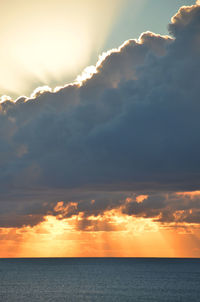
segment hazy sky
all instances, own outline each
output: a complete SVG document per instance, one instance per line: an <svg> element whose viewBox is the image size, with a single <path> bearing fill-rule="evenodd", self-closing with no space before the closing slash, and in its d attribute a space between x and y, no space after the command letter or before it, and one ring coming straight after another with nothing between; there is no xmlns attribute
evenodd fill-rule
<svg viewBox="0 0 200 302"><path fill-rule="evenodd" d="M19 96L17 100L5 95L0 100L0 257L75 256L200 257L200 140L199 136L200 122L199 82L200 72L200 2L177 9L184 4L193 4L188 1L116 1L97 1L92 0L70 1L59 0L55 1L1 1L0 30L1 34L0 85L2 93ZM37 85L61 86L55 90ZM80 74L76 82L66 85ZM31 94L30 98L21 96L25 93Z"/></svg>
<svg viewBox="0 0 200 302"><path fill-rule="evenodd" d="M0 8L0 35L1 39L0 62L1 71L0 78L0 95L7 94L15 98L25 94L29 96L32 91L38 86L47 85L54 87L59 85L63 85L74 80L79 73L87 66L96 63L99 54L108 49L117 47L126 40L132 38L138 38L143 31L149 30L163 34L167 34L167 25L171 17L181 5L189 4L193 4L195 1L187 0L108 0L110 1L102 0L77 0L73 1L69 0L1 0Z"/></svg>

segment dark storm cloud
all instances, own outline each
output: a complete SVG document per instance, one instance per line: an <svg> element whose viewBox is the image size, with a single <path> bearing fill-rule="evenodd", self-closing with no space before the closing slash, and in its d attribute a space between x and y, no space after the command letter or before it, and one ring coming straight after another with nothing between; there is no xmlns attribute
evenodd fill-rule
<svg viewBox="0 0 200 302"><path fill-rule="evenodd" d="M76 200L72 202L61 202L61 204L54 207L51 214L61 218L60 219L73 217L71 216L81 214L83 221L83 228L90 226L94 222L89 220L91 216L104 216L107 211L116 210L120 213L136 217L149 218L162 223L194 223L192 224L200 223L200 191L198 191L193 195L189 192L185 193L151 192L146 195L139 195L135 193L126 192L116 193L108 193L103 195L102 193L90 195L96 198L92 200L85 196L85 199L81 200Z"/></svg>
<svg viewBox="0 0 200 302"><path fill-rule="evenodd" d="M44 220L44 218L41 214L39 215L18 215L9 213L8 215L0 215L0 227L9 228L20 228L24 226L28 226L32 227L32 226L36 225Z"/></svg>
<svg viewBox="0 0 200 302"><path fill-rule="evenodd" d="M129 215L132 215L138 217L148 218L152 218L156 221L164 223L192 223L197 224L195 223L200 223L200 191L197 195L191 196L189 192L187 195L176 193L155 193L148 195L148 197L139 203L133 198L130 202L125 202L122 206L122 213Z"/></svg>
<svg viewBox="0 0 200 302"><path fill-rule="evenodd" d="M199 87L200 65L200 6L183 7L172 20L168 28L174 39L148 32L143 34L139 41L129 40L117 51L113 49L98 65L96 73L81 85L69 85L54 93L47 91L43 93L38 92L33 99L20 98L15 103L9 100L0 104L0 208L5 209L5 204L12 204L14 208L20 206L21 215L31 215L31 211L26 212L27 203L38 206L38 210L44 215L51 211L57 200L71 201L68 190L82 188L89 191L99 190L106 193L106 191L151 190L159 191L194 190L198 188L200 180L200 140L199 135L200 123L199 114L200 110ZM88 201L78 203L78 207L83 207L83 212L102 212L107 208L118 207L120 198L111 204L106 197L92 207ZM158 209L153 207L148 211L142 208L148 201L144 201L142 205L134 205L134 213L148 217L156 216L165 204L159 203ZM160 216L160 220L171 220L166 211ZM196 211L191 221L199 220ZM124 211L131 214L132 210L127 206ZM45 209L41 204L49 202ZM10 205L6 213L11 212Z"/></svg>

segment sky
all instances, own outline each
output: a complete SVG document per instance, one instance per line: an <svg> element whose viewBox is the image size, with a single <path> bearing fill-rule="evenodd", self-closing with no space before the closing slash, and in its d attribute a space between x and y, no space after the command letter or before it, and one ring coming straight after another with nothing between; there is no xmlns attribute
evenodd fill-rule
<svg viewBox="0 0 200 302"><path fill-rule="evenodd" d="M2 43L0 61L1 70L0 79L0 230L0 257L191 257L200 257L200 171L199 108L200 38L200 1L115 0L107 1L88 0L82 1L47 0L33 1L18 0L14 1L1 0L0 34Z"/></svg>
<svg viewBox="0 0 200 302"><path fill-rule="evenodd" d="M99 55L110 49L118 47L126 40L139 37L141 33L149 30L161 34L168 34L167 25L172 17L181 5L191 5L195 2L191 0L101 0L103 1L95 0L56 0L1 0L0 25L1 48L0 53L0 65L1 69L0 80L0 96L5 94L10 96L15 99L21 95L25 95L30 96L33 90L40 86L48 85L53 88L64 85L75 80L78 75L88 66L96 64Z"/></svg>

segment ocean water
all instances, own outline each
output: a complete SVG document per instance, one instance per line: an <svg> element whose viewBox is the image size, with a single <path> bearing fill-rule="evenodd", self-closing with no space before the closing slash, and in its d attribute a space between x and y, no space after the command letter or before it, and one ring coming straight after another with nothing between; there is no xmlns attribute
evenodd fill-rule
<svg viewBox="0 0 200 302"><path fill-rule="evenodd" d="M131 258L38 258L34 259L0 259L0 302L33 302L31 301L56 302L69 301L76 302L97 302L101 301L106 302L118 301L143 302L200 302L200 259L173 259Z"/></svg>

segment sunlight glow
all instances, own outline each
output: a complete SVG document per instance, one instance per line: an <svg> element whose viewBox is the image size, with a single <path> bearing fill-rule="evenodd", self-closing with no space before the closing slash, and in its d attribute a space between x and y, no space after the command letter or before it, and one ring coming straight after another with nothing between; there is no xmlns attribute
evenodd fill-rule
<svg viewBox="0 0 200 302"><path fill-rule="evenodd" d="M86 67L83 71L81 75L77 76L77 77L75 81L76 82L80 85L86 80L90 79L93 75L93 74L97 73L97 70L95 66L91 65L91 66Z"/></svg>
<svg viewBox="0 0 200 302"><path fill-rule="evenodd" d="M184 197L190 197L192 199L198 197L200 197L200 191L193 191L189 192L179 192L175 193L179 196Z"/></svg>
<svg viewBox="0 0 200 302"><path fill-rule="evenodd" d="M119 257L183 257L199 255L199 251L197 248L199 240L199 226L183 225L178 228L174 225L165 227L149 218L137 218L119 213L121 210L112 210L104 212L104 214L96 216L84 217L83 212L68 218L64 218L59 213L63 208L66 212L62 214L67 214L67 210L64 206L63 202L58 202L56 208L58 216L46 216L44 221L34 227L26 226L19 228L0 228L0 234L1 244L0 257L92 257L102 257L106 256ZM70 203L69 207L76 207L76 204Z"/></svg>
<svg viewBox="0 0 200 302"><path fill-rule="evenodd" d="M16 0L2 0L1 3L0 33L1 37L1 54L0 63L1 67L0 82L1 93L17 96L24 94L30 94L31 90L38 86L49 85L54 87L73 81L89 63L92 57L96 58L101 51L114 23L115 18L118 16L121 6L125 4L123 0L100 1L96 0L76 0L72 1L58 0L38 0L34 1Z"/></svg>

